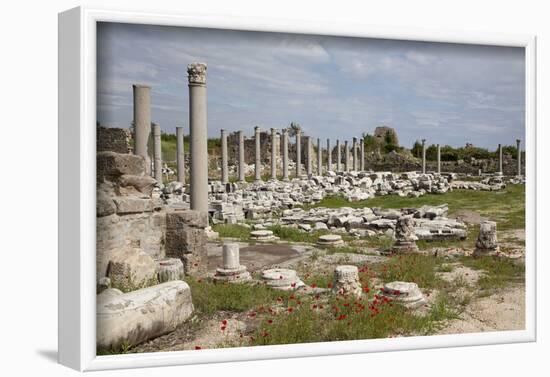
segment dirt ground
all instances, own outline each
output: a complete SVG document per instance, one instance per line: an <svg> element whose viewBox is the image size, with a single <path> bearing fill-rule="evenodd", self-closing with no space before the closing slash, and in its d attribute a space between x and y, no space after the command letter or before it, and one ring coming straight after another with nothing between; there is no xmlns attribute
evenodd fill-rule
<svg viewBox="0 0 550 377"><path fill-rule="evenodd" d="M517 285L508 287L497 293L487 297L475 299L467 306L460 319L450 321L438 334L450 334L469 333L493 331L514 330L520 330L525 328L525 285Z"/></svg>

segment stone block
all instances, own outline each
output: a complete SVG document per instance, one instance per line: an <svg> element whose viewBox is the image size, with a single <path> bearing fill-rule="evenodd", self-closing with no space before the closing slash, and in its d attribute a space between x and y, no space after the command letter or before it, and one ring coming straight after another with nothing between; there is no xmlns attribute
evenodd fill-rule
<svg viewBox="0 0 550 377"><path fill-rule="evenodd" d="M113 200L116 206L116 210L117 214L122 215L127 214L148 212L152 212L154 208L154 204L153 200L149 199L145 199L130 197L114 197Z"/></svg>
<svg viewBox="0 0 550 377"><path fill-rule="evenodd" d="M107 289L97 297L97 325L96 340L98 348L110 350L124 344L135 345L175 330L177 326L181 324L190 317L193 311L193 307L190 287L184 281L170 281L165 283L123 294L115 289Z"/></svg>
<svg viewBox="0 0 550 377"><path fill-rule="evenodd" d="M107 269L107 276L111 281L111 286L127 292L149 286L157 283L157 265L153 258L148 255L140 249L132 248L127 248L119 250L112 251L109 256L109 261Z"/></svg>
<svg viewBox="0 0 550 377"><path fill-rule="evenodd" d="M128 154L124 154L107 151L97 153L97 179L99 183L105 180L115 181L119 177L126 174L133 175L145 175L146 167L145 159L141 156Z"/></svg>

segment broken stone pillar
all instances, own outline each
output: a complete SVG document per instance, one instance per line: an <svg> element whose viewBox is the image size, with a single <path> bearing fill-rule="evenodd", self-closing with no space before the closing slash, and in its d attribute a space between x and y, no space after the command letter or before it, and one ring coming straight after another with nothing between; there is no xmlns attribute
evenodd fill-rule
<svg viewBox="0 0 550 377"><path fill-rule="evenodd" d="M184 271L186 275L197 276L206 273L207 263L207 252L206 245L207 239L205 230L208 225L208 213L190 210L174 210L166 213L166 222L165 245L166 257L178 258L182 260L184 267Z"/></svg>
<svg viewBox="0 0 550 377"><path fill-rule="evenodd" d="M288 181L289 179L288 164L288 129L284 128L282 132L282 136L283 156L283 181Z"/></svg>
<svg viewBox="0 0 550 377"><path fill-rule="evenodd" d="M339 172L341 171L341 153L340 142L338 138L336 141L337 159L337 164L336 171Z"/></svg>
<svg viewBox="0 0 550 377"><path fill-rule="evenodd" d="M258 126L257 125L254 129L255 141L255 181L260 183L261 179L261 149L260 130Z"/></svg>
<svg viewBox="0 0 550 377"><path fill-rule="evenodd" d="M478 238L476 242L475 249L473 255L478 256L494 255L499 252L499 248L497 236L497 226L496 222L492 221L483 221L480 225L480 230Z"/></svg>
<svg viewBox="0 0 550 377"><path fill-rule="evenodd" d="M503 160L502 145L500 144L498 144L499 166L498 174L501 175L503 174Z"/></svg>
<svg viewBox="0 0 550 377"><path fill-rule="evenodd" d="M317 170L318 176L322 176L322 155L321 142L319 137L317 140L317 159L318 161L317 166Z"/></svg>
<svg viewBox="0 0 550 377"><path fill-rule="evenodd" d="M316 245L322 248L339 247L344 245L345 244L341 236L336 234L327 234L319 236Z"/></svg>
<svg viewBox="0 0 550 377"><path fill-rule="evenodd" d="M134 84L133 86L134 136L134 154L144 157L146 161L146 173L151 174L151 167L150 158L148 152L148 145L151 129L150 88L149 86Z"/></svg>
<svg viewBox="0 0 550 377"><path fill-rule="evenodd" d="M221 170L221 180L223 184L225 184L229 182L228 164L228 156L227 135L225 129L221 129L221 147L222 151L221 152L222 154L221 159L222 157Z"/></svg>
<svg viewBox="0 0 550 377"><path fill-rule="evenodd" d="M154 158L154 177L156 181L160 184L162 184L162 165L161 142L161 130L159 124L152 124L153 132L153 137L154 141L153 145L154 153L153 152Z"/></svg>
<svg viewBox="0 0 550 377"><path fill-rule="evenodd" d="M365 153L364 144L364 140L362 137L360 140L360 169L361 171L365 171Z"/></svg>
<svg viewBox="0 0 550 377"><path fill-rule="evenodd" d="M358 271L358 267L351 265L341 265L336 267L334 273L333 292L340 295L347 296L351 296L356 298L360 298L362 293L362 289L359 278Z"/></svg>
<svg viewBox="0 0 550 377"><path fill-rule="evenodd" d="M440 174L441 174L441 149L439 144L437 144L437 173Z"/></svg>
<svg viewBox="0 0 550 377"><path fill-rule="evenodd" d="M223 282L229 282L234 283L243 282L251 279L251 275L247 270L246 266L240 264L239 251L239 243L225 243L222 247L222 266L216 269L216 273L214 277L214 281Z"/></svg>
<svg viewBox="0 0 550 377"><path fill-rule="evenodd" d="M300 130L297 130L296 133L296 177L300 177L301 175L301 134Z"/></svg>
<svg viewBox="0 0 550 377"><path fill-rule="evenodd" d="M521 140L519 139L516 140L517 146L517 174L519 178L521 175L521 150L520 146Z"/></svg>
<svg viewBox="0 0 550 377"><path fill-rule="evenodd" d="M178 258L165 258L157 261L158 275L158 279L159 283L163 283L169 281L182 280L185 274L184 271L184 267L182 261Z"/></svg>
<svg viewBox="0 0 550 377"><path fill-rule="evenodd" d="M239 164L238 162L239 176L239 182L245 182L245 159L244 152L245 154L244 147L244 138L243 131L241 130L239 131L238 132L238 158Z"/></svg>
<svg viewBox="0 0 550 377"><path fill-rule="evenodd" d="M185 166L184 143L184 133L182 127L176 127L176 146L177 150L176 154L177 164L177 178L180 183L185 184Z"/></svg>
<svg viewBox="0 0 550 377"><path fill-rule="evenodd" d="M345 157L344 164L344 170L347 172L349 172L349 162L350 158L349 153L348 141L346 140L344 143L344 159Z"/></svg>
<svg viewBox="0 0 550 377"><path fill-rule="evenodd" d="M189 111L191 166L190 167L190 209L202 212L207 213L208 209L208 162L207 137L207 111L206 74L207 66L203 63L192 63L187 66L189 93Z"/></svg>
<svg viewBox="0 0 550 377"><path fill-rule="evenodd" d="M419 238L415 235L414 226L414 219L408 216L401 216L397 221L395 231L395 238L396 240L392 248L392 252L397 253L409 252L413 252L418 251L418 247L415 242Z"/></svg>
<svg viewBox="0 0 550 377"><path fill-rule="evenodd" d="M276 130L275 128L271 128L271 177L272 181L277 179L276 170Z"/></svg>
<svg viewBox="0 0 550 377"><path fill-rule="evenodd" d="M355 136L353 139L353 143L351 148L353 149L353 170L355 171L359 170L357 168L357 139Z"/></svg>
<svg viewBox="0 0 550 377"><path fill-rule="evenodd" d="M136 345L148 340L173 331L181 324L190 317L194 309L190 289L187 283L177 280L126 293L122 293L119 289L107 289L97 296L97 321L96 344L99 349L115 349L124 344Z"/></svg>
<svg viewBox="0 0 550 377"><path fill-rule="evenodd" d="M422 174L426 174L426 148L425 143L426 139L422 139Z"/></svg>
<svg viewBox="0 0 550 377"><path fill-rule="evenodd" d="M330 171L332 171L332 151L330 147L330 139L327 139L327 172Z"/></svg>
<svg viewBox="0 0 550 377"><path fill-rule="evenodd" d="M312 175L312 167L313 163L312 158L312 145L311 136L306 136L307 159L307 175L309 179Z"/></svg>

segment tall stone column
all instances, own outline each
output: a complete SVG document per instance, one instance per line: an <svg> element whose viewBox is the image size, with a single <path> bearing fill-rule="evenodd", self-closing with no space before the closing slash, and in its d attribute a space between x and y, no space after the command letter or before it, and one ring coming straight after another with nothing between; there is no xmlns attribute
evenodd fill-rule
<svg viewBox="0 0 550 377"><path fill-rule="evenodd" d="M332 171L332 151L330 147L330 139L327 139L327 172L330 171Z"/></svg>
<svg viewBox="0 0 550 377"><path fill-rule="evenodd" d="M346 140L344 143L344 159L345 157L344 166L344 170L347 172L349 172L349 162L350 158L349 153L348 141Z"/></svg>
<svg viewBox="0 0 550 377"><path fill-rule="evenodd" d="M296 176L297 178L301 176L301 135L300 130L297 130L296 133Z"/></svg>
<svg viewBox="0 0 550 377"><path fill-rule="evenodd" d="M521 168L521 150L520 146L521 140L519 139L516 140L517 146L517 175L520 176L521 176L522 171Z"/></svg>
<svg viewBox="0 0 550 377"><path fill-rule="evenodd" d="M353 171L357 171L357 159L357 138L355 137L353 137L352 147L353 155Z"/></svg>
<svg viewBox="0 0 550 377"><path fill-rule="evenodd" d="M336 141L337 158L337 162L336 171L339 172L341 171L341 153L340 142L338 138Z"/></svg>
<svg viewBox="0 0 550 377"><path fill-rule="evenodd" d="M426 174L426 152L425 139L422 139L422 174Z"/></svg>
<svg viewBox="0 0 550 377"><path fill-rule="evenodd" d="M283 180L288 182L289 178L288 165L288 131L285 127L282 131L282 135L283 157Z"/></svg>
<svg viewBox="0 0 550 377"><path fill-rule="evenodd" d="M221 170L222 168L221 176L221 181L225 184L229 182L228 165L228 156L227 135L225 129L221 129L221 140L222 158Z"/></svg>
<svg viewBox="0 0 550 377"><path fill-rule="evenodd" d="M191 165L190 168L190 190L191 188L190 209L202 212L208 212L208 162L207 139L207 103L206 76L207 66L203 63L192 63L187 66L189 85L189 112Z"/></svg>
<svg viewBox="0 0 550 377"><path fill-rule="evenodd" d="M499 167L498 174L501 175L503 174L503 158L502 145L500 144L498 144L498 149Z"/></svg>
<svg viewBox="0 0 550 377"><path fill-rule="evenodd" d="M161 132L160 125L156 124L152 124L153 134L153 138L154 142L153 144L154 154L153 152L154 158L154 177L156 181L160 184L162 184L162 164L161 141Z"/></svg>
<svg viewBox="0 0 550 377"><path fill-rule="evenodd" d="M320 138L318 138L317 141L317 155L318 163L317 170L318 176L322 176L322 151Z"/></svg>
<svg viewBox="0 0 550 377"><path fill-rule="evenodd" d="M254 129L255 141L255 181L260 183L261 179L261 149L260 130L258 126L257 125Z"/></svg>
<svg viewBox="0 0 550 377"><path fill-rule="evenodd" d="M312 175L312 145L311 136L306 136L307 146L307 175L309 179Z"/></svg>
<svg viewBox="0 0 550 377"><path fill-rule="evenodd" d="M133 89L134 142L134 154L144 157L146 161L146 170L147 174L151 174L151 167L150 158L148 154L148 145L151 129L150 88L149 86L134 84Z"/></svg>
<svg viewBox="0 0 550 377"><path fill-rule="evenodd" d="M272 181L277 179L276 170L276 130L275 128L271 128L271 177Z"/></svg>
<svg viewBox="0 0 550 377"><path fill-rule="evenodd" d="M239 182L245 182L245 168L244 163L245 165L244 150L244 135L242 130L238 130L238 158L239 162L238 166L239 170Z"/></svg>
<svg viewBox="0 0 550 377"><path fill-rule="evenodd" d="M365 171L365 157L364 142L364 138L361 138L360 141L360 169L361 171Z"/></svg>
<svg viewBox="0 0 550 377"><path fill-rule="evenodd" d="M439 144L437 144L437 170L438 174L441 174L441 149Z"/></svg>
<svg viewBox="0 0 550 377"><path fill-rule="evenodd" d="M180 183L185 184L185 165L184 142L184 136L183 127L176 127L176 141L177 139L176 146L177 150L176 154L177 164L177 178Z"/></svg>

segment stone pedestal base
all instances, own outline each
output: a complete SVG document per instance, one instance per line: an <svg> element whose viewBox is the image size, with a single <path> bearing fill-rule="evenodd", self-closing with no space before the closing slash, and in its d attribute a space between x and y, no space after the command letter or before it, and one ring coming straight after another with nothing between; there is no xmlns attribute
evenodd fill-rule
<svg viewBox="0 0 550 377"><path fill-rule="evenodd" d="M250 233L250 237L252 241L253 240L257 242L268 242L278 240L279 238L273 235L273 232L269 230L255 230Z"/></svg>
<svg viewBox="0 0 550 377"><path fill-rule="evenodd" d="M406 307L410 309L414 309L418 308L422 306L427 302L423 295L416 283L395 281L385 284L382 291L382 294L396 302L400 303Z"/></svg>
<svg viewBox="0 0 550 377"><path fill-rule="evenodd" d="M343 241L341 236L340 235L332 234L326 234L328 235L324 235L320 236L317 242L317 246L323 248L335 247L339 247L344 245L344 241Z"/></svg>
<svg viewBox="0 0 550 377"><path fill-rule="evenodd" d="M214 282L225 282L236 283L245 282L251 280L251 276L246 267L242 265L237 268L233 269L219 268L216 269L216 273L214 277Z"/></svg>
<svg viewBox="0 0 550 377"><path fill-rule="evenodd" d="M280 290L291 290L299 288L306 285L297 277L296 271L289 269L277 268L275 269L264 270L262 273L262 279L266 284L272 288Z"/></svg>

